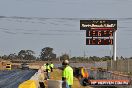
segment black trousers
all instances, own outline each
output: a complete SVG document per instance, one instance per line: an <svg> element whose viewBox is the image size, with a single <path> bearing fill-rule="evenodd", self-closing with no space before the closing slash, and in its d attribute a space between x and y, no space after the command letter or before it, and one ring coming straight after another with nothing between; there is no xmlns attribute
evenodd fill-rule
<svg viewBox="0 0 132 88"><path fill-rule="evenodd" d="M53 72L53 68L51 66L50 70L51 68L51 72Z"/></svg>
<svg viewBox="0 0 132 88"><path fill-rule="evenodd" d="M72 88L72 85L69 85L69 88Z"/></svg>

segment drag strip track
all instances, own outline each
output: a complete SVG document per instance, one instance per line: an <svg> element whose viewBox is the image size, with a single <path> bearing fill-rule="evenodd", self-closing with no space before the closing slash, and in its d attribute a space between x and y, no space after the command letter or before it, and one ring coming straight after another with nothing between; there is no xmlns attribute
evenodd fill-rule
<svg viewBox="0 0 132 88"><path fill-rule="evenodd" d="M34 75L36 71L37 70L22 70L19 69L15 70L7 71L3 71L1 72L0 70L0 88L18 88L19 84L25 81L26 80L30 79L30 77Z"/></svg>

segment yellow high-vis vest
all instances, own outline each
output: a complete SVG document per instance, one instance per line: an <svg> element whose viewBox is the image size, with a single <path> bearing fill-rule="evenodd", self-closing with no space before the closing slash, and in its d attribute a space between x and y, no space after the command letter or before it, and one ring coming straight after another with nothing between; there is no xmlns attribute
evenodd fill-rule
<svg viewBox="0 0 132 88"><path fill-rule="evenodd" d="M68 66L63 70L62 75L62 77L66 78L66 80L68 84L69 85L73 85L73 69L69 66Z"/></svg>

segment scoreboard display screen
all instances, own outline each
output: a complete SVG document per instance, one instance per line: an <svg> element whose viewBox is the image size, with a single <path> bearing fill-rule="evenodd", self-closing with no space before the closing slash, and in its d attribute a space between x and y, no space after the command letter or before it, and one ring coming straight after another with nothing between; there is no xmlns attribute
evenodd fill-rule
<svg viewBox="0 0 132 88"><path fill-rule="evenodd" d="M86 45L113 45L113 37L114 33L117 29L117 20L80 20L80 30L86 30Z"/></svg>
<svg viewBox="0 0 132 88"><path fill-rule="evenodd" d="M104 30L86 30L86 37L112 37L113 36L113 32L115 31L109 30L111 31L107 30L102 31Z"/></svg>
<svg viewBox="0 0 132 88"><path fill-rule="evenodd" d="M94 38L86 38L86 45L113 45L113 39L106 39L96 38L92 39Z"/></svg>

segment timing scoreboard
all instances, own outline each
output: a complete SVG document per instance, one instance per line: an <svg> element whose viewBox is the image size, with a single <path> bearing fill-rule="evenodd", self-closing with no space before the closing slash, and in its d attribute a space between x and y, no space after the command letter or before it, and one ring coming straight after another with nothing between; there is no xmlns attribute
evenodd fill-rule
<svg viewBox="0 0 132 88"><path fill-rule="evenodd" d="M113 45L113 34L117 29L117 20L80 20L80 30L86 30L86 45Z"/></svg>

